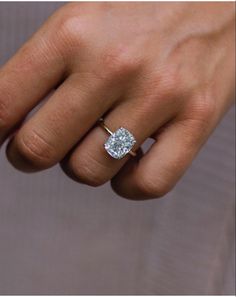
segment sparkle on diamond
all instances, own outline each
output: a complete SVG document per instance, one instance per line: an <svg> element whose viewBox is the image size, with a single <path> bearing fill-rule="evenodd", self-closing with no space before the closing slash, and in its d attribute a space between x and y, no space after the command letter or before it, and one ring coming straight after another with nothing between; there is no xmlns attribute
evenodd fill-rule
<svg viewBox="0 0 236 297"><path fill-rule="evenodd" d="M122 127L121 127L110 136L104 146L106 150L112 157L116 159L120 159L124 157L127 153L129 153L132 148L136 142L134 136L126 129Z"/></svg>

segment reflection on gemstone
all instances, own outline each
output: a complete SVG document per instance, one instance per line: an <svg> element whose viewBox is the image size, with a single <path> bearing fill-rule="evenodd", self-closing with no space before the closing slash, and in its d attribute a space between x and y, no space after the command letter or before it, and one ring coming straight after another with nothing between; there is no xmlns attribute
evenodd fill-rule
<svg viewBox="0 0 236 297"><path fill-rule="evenodd" d="M126 129L122 127L121 127L110 136L104 145L104 146L106 150L112 157L116 159L120 159L124 157L127 153L128 154L136 142L134 136Z"/></svg>

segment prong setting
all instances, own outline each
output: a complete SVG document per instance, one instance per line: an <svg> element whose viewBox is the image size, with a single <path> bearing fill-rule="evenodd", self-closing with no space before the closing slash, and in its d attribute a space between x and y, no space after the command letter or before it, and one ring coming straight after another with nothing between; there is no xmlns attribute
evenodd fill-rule
<svg viewBox="0 0 236 297"><path fill-rule="evenodd" d="M132 149L136 142L136 141L133 135L126 129L122 127L118 128L114 133L112 133L104 145L105 149L109 155L116 159L121 159L129 153Z"/></svg>

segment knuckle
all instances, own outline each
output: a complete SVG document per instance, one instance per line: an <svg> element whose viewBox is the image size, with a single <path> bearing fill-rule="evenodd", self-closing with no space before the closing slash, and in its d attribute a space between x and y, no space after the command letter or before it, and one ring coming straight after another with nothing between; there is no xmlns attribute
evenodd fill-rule
<svg viewBox="0 0 236 297"><path fill-rule="evenodd" d="M76 158L76 160L72 159L69 165L70 169L75 177L81 182L88 185L93 187L97 187L103 185L107 180L106 178L100 171L101 168L99 164L92 159L86 156L87 157L82 157L82 154L81 156Z"/></svg>
<svg viewBox="0 0 236 297"><path fill-rule="evenodd" d="M128 47L124 46L119 46L115 49L107 49L103 55L102 59L104 67L105 70L108 77L118 78L121 77L121 79L124 75L126 77L131 74L137 71L141 63L140 59L134 54L133 55L131 51Z"/></svg>
<svg viewBox="0 0 236 297"><path fill-rule="evenodd" d="M16 140L16 144L17 150L23 160L32 165L32 167L40 169L45 169L54 165L55 161L55 151L53 147L47 142L45 140L38 132L33 131L31 132L23 135L19 135L17 139Z"/></svg>
<svg viewBox="0 0 236 297"><path fill-rule="evenodd" d="M204 143L204 142L209 135L214 125L215 120L217 117L215 102L214 97L209 93L203 93L194 97L189 103L183 113L183 119L177 122L179 124L183 126L184 128L182 136L185 142L186 146L194 150Z"/></svg>
<svg viewBox="0 0 236 297"><path fill-rule="evenodd" d="M62 15L59 19L57 26L57 32L60 32L58 36L58 40L60 40L60 45L64 51L68 52L68 50L72 50L77 51L79 46L81 47L82 41L86 31L86 17L79 14L80 15L74 15L68 14L70 15Z"/></svg>
<svg viewBox="0 0 236 297"><path fill-rule="evenodd" d="M214 102L213 100L205 98L200 98L202 99L198 100L194 107L194 109L195 117L199 118L201 121L201 119L204 121L208 121L214 114L215 107Z"/></svg>
<svg viewBox="0 0 236 297"><path fill-rule="evenodd" d="M177 67L171 66L165 66L167 67L163 67L160 69L156 69L152 70L152 72L148 74L147 79L145 90L145 95L149 96L150 95L158 94L158 97L166 100L170 99L171 100L176 97L182 92L181 88L182 84L180 82L178 69L175 68Z"/></svg>
<svg viewBox="0 0 236 297"><path fill-rule="evenodd" d="M170 191L172 187L168 182L161 180L156 180L154 181L146 175L139 178L138 187L139 192L142 193L143 196L150 198L159 198L164 196Z"/></svg>
<svg viewBox="0 0 236 297"><path fill-rule="evenodd" d="M65 36L70 37L76 37L80 26L79 18L72 16L69 17L67 16L61 18L60 26L59 27L61 32L65 34Z"/></svg>
<svg viewBox="0 0 236 297"><path fill-rule="evenodd" d="M215 105L215 101L211 95L209 94L203 93L205 94L198 95L194 100L189 111L189 116L196 125L201 129L206 129L207 131L207 127L210 127L212 121L213 121L215 114L215 110L216 106Z"/></svg>
<svg viewBox="0 0 236 297"><path fill-rule="evenodd" d="M171 97L177 93L180 92L180 85L181 87L179 71L176 66L171 66L173 65L169 66L168 66L161 70L161 73L157 73L156 78L156 82L160 93L165 97L171 96Z"/></svg>

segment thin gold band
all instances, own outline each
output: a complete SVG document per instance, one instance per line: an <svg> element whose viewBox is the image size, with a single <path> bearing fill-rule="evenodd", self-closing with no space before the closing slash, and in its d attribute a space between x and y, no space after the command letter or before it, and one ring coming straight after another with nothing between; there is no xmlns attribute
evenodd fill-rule
<svg viewBox="0 0 236 297"><path fill-rule="evenodd" d="M100 126L104 128L104 129L108 134L112 135L113 133L105 124L103 120L99 120Z"/></svg>

